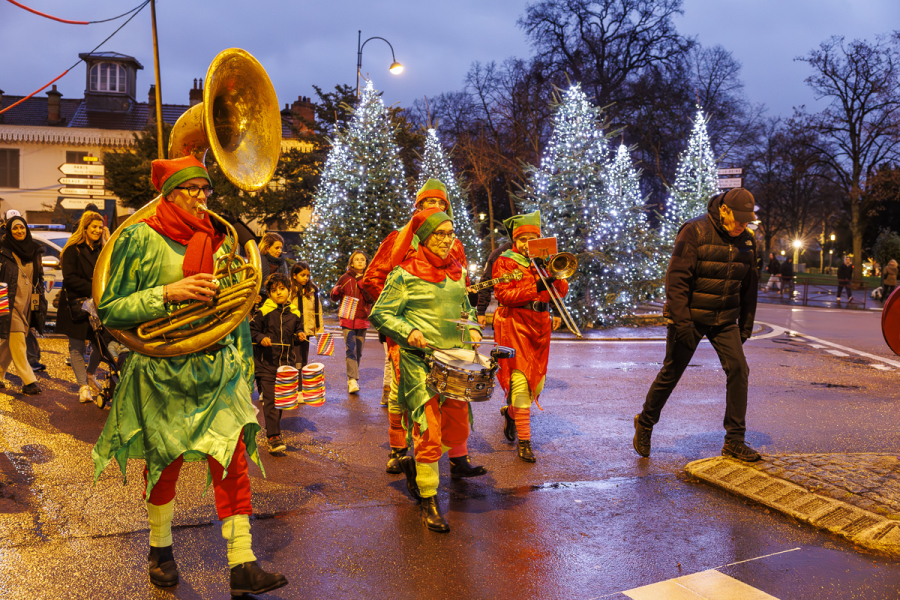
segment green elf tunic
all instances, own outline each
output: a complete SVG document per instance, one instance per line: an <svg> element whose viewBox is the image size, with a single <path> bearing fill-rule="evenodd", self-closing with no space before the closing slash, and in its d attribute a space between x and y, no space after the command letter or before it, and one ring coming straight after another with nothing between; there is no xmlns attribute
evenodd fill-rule
<svg viewBox="0 0 900 600"><path fill-rule="evenodd" d="M251 402L251 388L253 377L253 356L248 323L244 321L238 328L218 342L222 348L175 357L157 358L134 352L129 353L113 398L111 410L100 437L92 452L95 468L95 481L111 460L116 458L124 477L128 458L145 459L148 471L147 495L158 481L162 470L181 455L188 461L205 460L207 454L223 465L229 465L241 433L251 459L263 470L256 443L256 433L260 429ZM97 311L105 326L117 329L131 329L147 321L164 316L178 308L163 304L163 286L183 279L182 266L186 247L158 233L143 222L124 229L115 245L110 259L114 269ZM216 253L216 258L228 251L227 242ZM231 283L220 279L222 286Z"/></svg>
<svg viewBox="0 0 900 600"><path fill-rule="evenodd" d="M392 271L388 277L384 289L370 313L369 320L378 331L396 341L399 345L401 375L399 384L398 401L410 414L411 419L419 424L421 432L428 429L423 406L439 392L426 386L426 377L429 371L422 356L433 352L429 349L420 349L410 346L407 340L413 330L419 330L430 343L439 348L465 348L455 324L447 320L460 320L462 310L470 320L475 321L475 311L468 301L465 278L457 262L450 259L460 274L456 281L443 269L435 267L432 254L422 245L415 257L406 261ZM478 326L467 326L466 339L471 340L469 333L472 329L481 331ZM411 437L410 426L407 437Z"/></svg>

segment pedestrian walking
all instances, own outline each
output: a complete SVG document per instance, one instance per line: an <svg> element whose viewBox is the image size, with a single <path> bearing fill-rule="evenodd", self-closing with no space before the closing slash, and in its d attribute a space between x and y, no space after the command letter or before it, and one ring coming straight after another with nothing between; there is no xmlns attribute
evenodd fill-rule
<svg viewBox="0 0 900 600"><path fill-rule="evenodd" d="M330 295L332 301L340 303L346 298L354 298L358 300L355 310L349 315L342 315L340 319L346 350L346 369L348 380L348 392L354 394L359 392L359 364L369 323L368 318L371 309L371 305L358 285L365 272L368 262L366 254L360 250L355 250L350 256L345 274L341 276Z"/></svg>
<svg viewBox="0 0 900 600"><path fill-rule="evenodd" d="M770 253L769 257L769 261L766 267L766 271L769 275L769 277L765 290L767 292L777 289L778 292L782 291L781 278L781 264L774 253Z"/></svg>
<svg viewBox="0 0 900 600"><path fill-rule="evenodd" d="M289 268L283 256L284 240L279 234L272 232L265 233L260 241L259 248L261 259L261 277L260 296L256 302L261 303L267 298L267 294L265 290L265 283L270 275L276 273L280 273L288 277L290 276Z"/></svg>
<svg viewBox="0 0 900 600"><path fill-rule="evenodd" d="M11 363L15 366L16 371L23 383L22 392L27 395L40 394L41 390L27 358L26 336L32 326L42 333L47 310L44 279L41 261L41 245L34 241L24 218L15 215L7 219L4 238L0 244L0 282L7 285L8 310L0 316L0 389L5 388L3 380Z"/></svg>
<svg viewBox="0 0 900 600"><path fill-rule="evenodd" d="M292 305L302 315L303 323L303 333L299 336L300 340L295 353L295 360L296 368L301 369L308 364L310 338L324 334L324 320L318 287L311 281L309 265L304 261L297 261L292 267L291 271L292 285Z"/></svg>
<svg viewBox="0 0 900 600"><path fill-rule="evenodd" d="M679 231L666 275L666 302L663 315L669 320L664 365L649 390L641 413L635 416L633 445L639 456L648 457L651 451L651 434L669 397L686 369L702 338L706 336L717 353L726 374L725 442L721 454L749 462L760 460L760 454L745 444L745 418L747 403L749 368L741 345L751 336L757 302L758 277L754 236L746 228L748 223L755 220L753 195L742 187L710 199L707 214L687 221Z"/></svg>
<svg viewBox="0 0 900 600"><path fill-rule="evenodd" d="M887 299L897 286L898 268L897 260L891 259L882 271L883 275L882 297L883 301Z"/></svg>
<svg viewBox="0 0 900 600"><path fill-rule="evenodd" d="M89 321L89 314L81 308L83 303L91 297L94 268L102 248L103 222L101 215L91 211L84 211L76 230L70 237L60 254L63 277L63 287L59 294L59 305L55 332L68 336L69 359L79 388L79 401L85 403L93 401L92 395L99 394L100 389L94 376L100 362L101 354L97 346L98 342ZM92 346L89 362L86 367L84 359L88 341Z"/></svg>
<svg viewBox="0 0 900 600"><path fill-rule="evenodd" d="M259 351L255 352L255 371L265 420L269 454L283 453L287 448L281 436L280 424L282 410L275 407L275 386L278 367L293 366L295 362L295 350L300 341L300 336L303 332L303 315L291 304L291 283L289 278L280 273L274 273L266 280L267 299L256 313L250 323L251 338L254 344L259 346Z"/></svg>
<svg viewBox="0 0 900 600"><path fill-rule="evenodd" d="M794 266L792 257L787 257L785 261L781 265L781 289L782 293L788 290L789 298L793 298L794 286Z"/></svg>
<svg viewBox="0 0 900 600"><path fill-rule="evenodd" d="M841 302L840 296L843 289L846 287L848 302L853 302L851 287L853 276L854 266L849 256L845 256L842 264L838 266L837 273L838 284L837 291L837 303Z"/></svg>

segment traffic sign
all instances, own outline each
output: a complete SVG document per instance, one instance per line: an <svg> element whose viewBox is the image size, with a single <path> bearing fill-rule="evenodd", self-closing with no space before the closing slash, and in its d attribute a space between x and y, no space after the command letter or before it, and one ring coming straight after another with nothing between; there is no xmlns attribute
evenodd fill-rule
<svg viewBox="0 0 900 600"><path fill-rule="evenodd" d="M87 196L105 196L107 192L102 188L70 188L64 187L59 189L59 193L62 195Z"/></svg>
<svg viewBox="0 0 900 600"><path fill-rule="evenodd" d="M58 179L58 182L63 185L88 186L103 186L105 181L104 179L96 178L98 179L77 178L63 177Z"/></svg>
<svg viewBox="0 0 900 600"><path fill-rule="evenodd" d="M86 156L82 157L82 160L86 162L95 162L99 161L99 157L89 156Z"/></svg>
<svg viewBox="0 0 900 600"><path fill-rule="evenodd" d="M100 210L105 210L105 202L103 199L79 198L61 198L60 205L66 209L85 209L88 205L93 204Z"/></svg>
<svg viewBox="0 0 900 600"><path fill-rule="evenodd" d="M104 165L98 164L86 164L66 163L59 166L58 168L64 175L95 176L103 176L105 173Z"/></svg>
<svg viewBox="0 0 900 600"><path fill-rule="evenodd" d="M717 181L719 189L723 189L736 188L742 187L742 178L724 178Z"/></svg>
<svg viewBox="0 0 900 600"><path fill-rule="evenodd" d="M717 173L719 176L726 175L741 175L743 170L742 168L726 168L722 169L718 169Z"/></svg>

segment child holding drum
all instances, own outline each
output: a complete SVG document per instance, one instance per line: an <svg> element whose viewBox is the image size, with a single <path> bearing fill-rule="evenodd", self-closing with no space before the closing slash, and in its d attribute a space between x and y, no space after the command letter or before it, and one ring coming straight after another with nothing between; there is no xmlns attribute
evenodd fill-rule
<svg viewBox="0 0 900 600"><path fill-rule="evenodd" d="M303 315L291 304L291 280L281 272L268 276L265 285L268 297L250 323L251 338L254 344L260 346L255 354L255 369L264 415L269 454L284 452L287 448L281 437L280 422L282 411L275 406L275 385L278 367L294 365L295 348L300 344L300 336L304 334Z"/></svg>
<svg viewBox="0 0 900 600"><path fill-rule="evenodd" d="M342 303L340 322L346 347L346 365L348 380L348 391L352 394L359 393L359 363L369 323L368 319L371 306L359 287L359 283L365 272L368 262L366 254L359 249L351 253L346 272L338 281L330 295L332 301ZM347 306L352 306L353 300L357 306L352 310L343 310ZM342 301L349 300L346 304Z"/></svg>
<svg viewBox="0 0 900 600"><path fill-rule="evenodd" d="M299 342L295 351L295 359L296 367L299 371L308 364L310 338L324 333L324 322L318 287L310 280L310 271L308 263L298 260L291 269L292 296L291 303L293 308L302 315L303 331L299 336Z"/></svg>

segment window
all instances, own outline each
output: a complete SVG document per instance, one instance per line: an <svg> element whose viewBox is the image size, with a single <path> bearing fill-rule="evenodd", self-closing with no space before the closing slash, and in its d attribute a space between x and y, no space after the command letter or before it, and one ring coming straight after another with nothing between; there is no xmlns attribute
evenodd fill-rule
<svg viewBox="0 0 900 600"><path fill-rule="evenodd" d="M90 74L90 91L113 92L126 93L126 72L123 66L116 63L108 63L104 62L95 64L91 69Z"/></svg>
<svg viewBox="0 0 900 600"><path fill-rule="evenodd" d="M19 188L19 149L0 149L0 188Z"/></svg>
<svg viewBox="0 0 900 600"><path fill-rule="evenodd" d="M72 164L88 164L83 161L83 158L89 155L89 153L84 151L66 151L65 163Z"/></svg>
<svg viewBox="0 0 900 600"><path fill-rule="evenodd" d="M60 251L43 240L36 238L34 238L37 242L41 244L43 247L44 256L52 256L58 259L60 256Z"/></svg>

